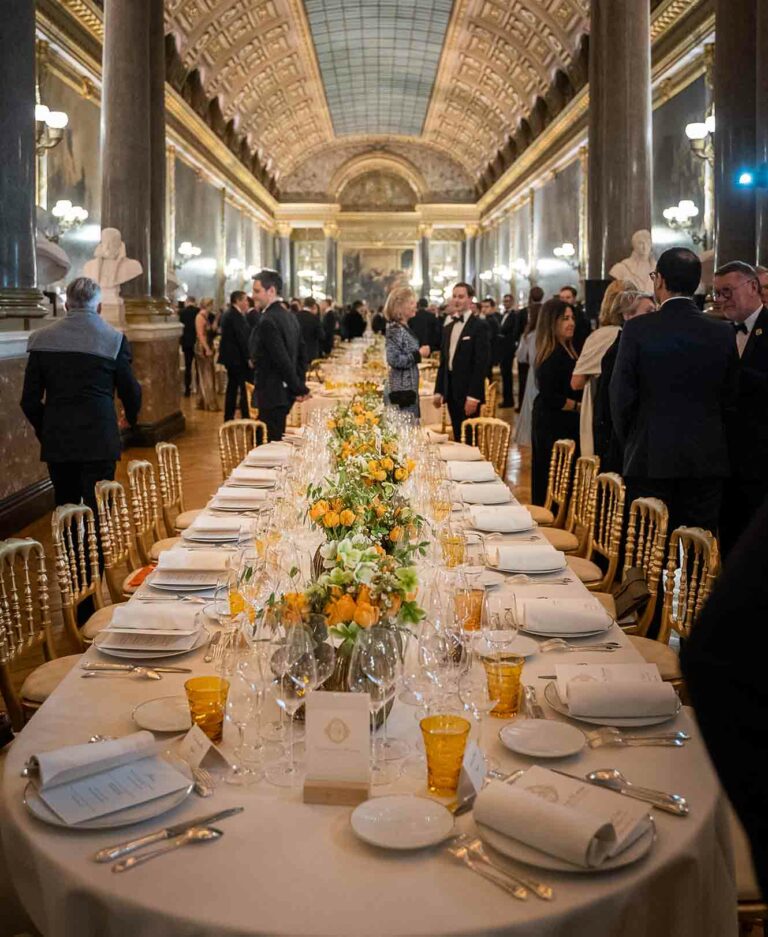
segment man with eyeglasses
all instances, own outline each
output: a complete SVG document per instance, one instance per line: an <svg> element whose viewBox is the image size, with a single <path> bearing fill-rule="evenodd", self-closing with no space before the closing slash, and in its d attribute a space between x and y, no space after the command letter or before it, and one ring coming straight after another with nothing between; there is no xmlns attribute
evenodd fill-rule
<svg viewBox="0 0 768 937"><path fill-rule="evenodd" d="M757 512L768 493L768 314L762 294L760 276L755 268L739 260L722 265L714 274L714 297L718 310L733 326L739 355L738 390L735 406L726 415L726 429L732 476L725 486L720 517L720 540L723 553L727 555Z"/></svg>
<svg viewBox="0 0 768 937"><path fill-rule="evenodd" d="M764 306L768 307L768 267L757 265L755 269L758 275L760 286L761 299Z"/></svg>
<svg viewBox="0 0 768 937"><path fill-rule="evenodd" d="M673 248L662 253L652 274L658 310L630 320L623 329L610 389L611 411L615 432L624 449L623 472L627 488L627 502L642 496L658 497L669 507L669 531L680 525L702 527L716 533L724 479L730 474L725 429L725 414L734 401L738 358L732 326L703 316L692 298L701 278L701 263L696 254L685 248Z"/></svg>

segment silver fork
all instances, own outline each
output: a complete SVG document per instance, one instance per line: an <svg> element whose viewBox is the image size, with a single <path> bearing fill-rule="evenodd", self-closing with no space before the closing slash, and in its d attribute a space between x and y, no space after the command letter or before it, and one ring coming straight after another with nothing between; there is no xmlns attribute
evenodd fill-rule
<svg viewBox="0 0 768 937"><path fill-rule="evenodd" d="M448 853L476 874L497 886L518 900L528 900L528 890L520 885L515 885L508 881L503 879L496 873L474 861L467 847L460 845L449 845L447 849Z"/></svg>
<svg viewBox="0 0 768 937"><path fill-rule="evenodd" d="M514 873L507 868L497 864L488 856L481 840L468 834L461 834L455 842L465 846L473 855L492 868L505 875L511 880L534 892L541 899L547 901L553 900L555 896L553 888L545 883L534 880L521 873L516 869Z"/></svg>
<svg viewBox="0 0 768 937"><path fill-rule="evenodd" d="M214 792L216 786L213 777L208 770L199 766L191 769L193 777L195 793L204 798L211 796Z"/></svg>

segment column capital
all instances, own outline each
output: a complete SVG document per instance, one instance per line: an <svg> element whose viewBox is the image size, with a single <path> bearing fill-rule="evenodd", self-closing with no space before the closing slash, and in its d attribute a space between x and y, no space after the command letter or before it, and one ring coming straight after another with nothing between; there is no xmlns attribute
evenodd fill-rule
<svg viewBox="0 0 768 937"><path fill-rule="evenodd" d="M418 233L420 238L423 237L430 238L432 235L434 226L430 224L420 224L418 227Z"/></svg>
<svg viewBox="0 0 768 937"><path fill-rule="evenodd" d="M327 222L323 224L323 233L326 238L337 239L339 235L340 231L339 226L334 222Z"/></svg>
<svg viewBox="0 0 768 937"><path fill-rule="evenodd" d="M292 230L292 225L288 222L278 222L276 226L277 234L281 237L290 237Z"/></svg>
<svg viewBox="0 0 768 937"><path fill-rule="evenodd" d="M479 231L479 225L475 224L464 225L464 234L466 238L473 238L477 236Z"/></svg>

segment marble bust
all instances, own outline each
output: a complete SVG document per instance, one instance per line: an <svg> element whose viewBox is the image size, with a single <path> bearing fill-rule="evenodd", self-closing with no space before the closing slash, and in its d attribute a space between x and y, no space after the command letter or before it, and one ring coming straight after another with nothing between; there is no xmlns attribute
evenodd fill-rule
<svg viewBox="0 0 768 937"><path fill-rule="evenodd" d="M141 263L126 256L126 250L119 230L114 228L103 228L101 234L101 240L94 252L94 258L86 263L83 271L85 275L98 283L101 288L103 304L116 305L120 302L120 285L140 275L143 270Z"/></svg>
<svg viewBox="0 0 768 937"><path fill-rule="evenodd" d="M631 239L632 251L630 256L621 260L610 268L609 274L612 278L631 281L639 290L653 294L653 283L650 274L656 268L652 254L652 240L650 231L644 229L635 232Z"/></svg>

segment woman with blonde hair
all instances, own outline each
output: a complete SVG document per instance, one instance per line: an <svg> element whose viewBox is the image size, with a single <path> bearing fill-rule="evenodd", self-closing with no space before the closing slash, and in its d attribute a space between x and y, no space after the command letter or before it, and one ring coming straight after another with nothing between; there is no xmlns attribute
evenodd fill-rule
<svg viewBox="0 0 768 937"><path fill-rule="evenodd" d="M382 312L387 323L385 340L386 358L389 369L385 397L386 402L412 415L418 420L420 414L418 393L419 383L418 362L430 355L431 350L429 345L420 346L417 338L407 324L416 312L416 297L411 287L399 285L393 288L388 295Z"/></svg>
<svg viewBox="0 0 768 937"><path fill-rule="evenodd" d="M623 322L620 306L621 299L629 290L635 290L634 284L625 280L614 280L607 288L602 301L598 321L598 328L587 337L573 371L571 382L571 388L576 391L583 391L583 395L580 416L580 453L585 456L594 455L593 430L593 404L603 356L616 339Z"/></svg>
<svg viewBox="0 0 768 937"><path fill-rule="evenodd" d="M536 337L535 373L538 392L533 405L532 430L532 503L542 505L545 501L551 453L556 440L564 438L578 440L579 416L581 392L574 392L570 385L571 375L578 356L572 343L576 324L573 308L558 298L553 298L544 303L539 316Z"/></svg>
<svg viewBox="0 0 768 937"><path fill-rule="evenodd" d="M196 340L194 350L197 375L197 398L196 405L197 409L212 411L220 410L216 392L214 354L213 339L214 335L209 318L214 306L213 298L208 297L201 300L200 307L195 318L195 326Z"/></svg>

